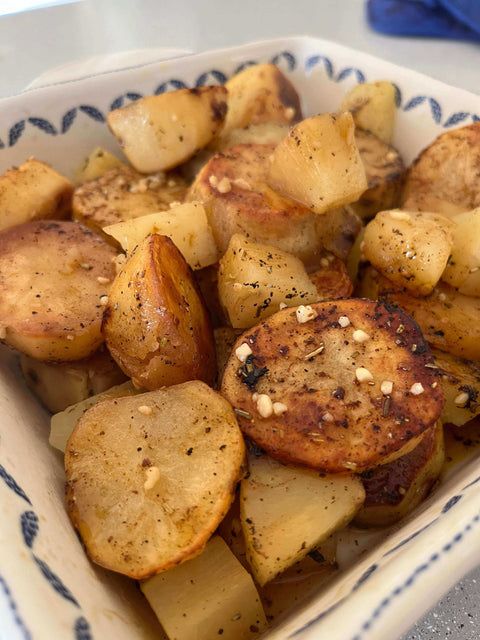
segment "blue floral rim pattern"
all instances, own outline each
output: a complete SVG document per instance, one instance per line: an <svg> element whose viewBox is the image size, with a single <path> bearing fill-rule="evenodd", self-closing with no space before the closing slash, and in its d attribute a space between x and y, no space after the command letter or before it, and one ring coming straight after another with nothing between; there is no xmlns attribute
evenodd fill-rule
<svg viewBox="0 0 480 640"><path fill-rule="evenodd" d="M76 118L83 115L99 123L106 123L107 115L99 108L90 104L82 104L70 109L60 118L59 124L55 124L43 117L31 117L20 120L10 127L5 142L0 138L0 149L11 148L18 142L28 125L32 126L47 135L55 136L66 134L73 124ZM439 125L446 129L463 123L480 121L479 114L464 111L459 111L448 115L444 114L442 108L437 99L431 96L419 95L405 100L399 87L395 86L397 108L408 112L424 104L429 104L431 117L435 124ZM355 67L346 67L337 71L330 57L320 54L315 54L307 58L304 63L304 71L308 73L319 67L323 67L326 75L332 82L339 83L353 76L357 83L363 83L367 81L366 74L361 70ZM200 74L192 85L196 87L215 84L224 84L229 77L222 71L214 68ZM282 51L271 57L270 62L282 67L288 72L293 71L300 66L295 55L288 51ZM170 78L152 89L152 94L157 95L176 89L188 88L188 84L179 78ZM122 107L129 102L137 100L144 96L137 92L127 91L111 100L109 111ZM237 67L232 75L259 62L255 60L248 60Z"/></svg>

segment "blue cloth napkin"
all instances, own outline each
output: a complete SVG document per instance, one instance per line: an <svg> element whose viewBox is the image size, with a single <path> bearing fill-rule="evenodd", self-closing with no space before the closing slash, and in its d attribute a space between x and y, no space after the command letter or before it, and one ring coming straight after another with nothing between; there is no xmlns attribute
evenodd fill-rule
<svg viewBox="0 0 480 640"><path fill-rule="evenodd" d="M480 41L480 0L368 0L367 7L367 14L370 25L377 31L390 35L424 36L448 38L475 41Z"/></svg>

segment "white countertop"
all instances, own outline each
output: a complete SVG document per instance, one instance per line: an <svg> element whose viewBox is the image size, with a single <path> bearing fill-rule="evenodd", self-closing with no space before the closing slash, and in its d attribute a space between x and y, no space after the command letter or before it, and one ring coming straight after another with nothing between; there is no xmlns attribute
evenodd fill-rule
<svg viewBox="0 0 480 640"><path fill-rule="evenodd" d="M172 47L192 50L196 52L268 38L290 35L310 35L330 39L417 70L453 85L475 92L480 92L480 44L413 38L395 38L383 36L371 31L365 21L363 0L239 0L85 0L77 3L0 17L0 98L18 93L35 78L50 68L87 57L149 47ZM437 607L404 636L402 640L435 640L446 638L450 640L478 640L480 633L480 568L477 568L442 600Z"/></svg>

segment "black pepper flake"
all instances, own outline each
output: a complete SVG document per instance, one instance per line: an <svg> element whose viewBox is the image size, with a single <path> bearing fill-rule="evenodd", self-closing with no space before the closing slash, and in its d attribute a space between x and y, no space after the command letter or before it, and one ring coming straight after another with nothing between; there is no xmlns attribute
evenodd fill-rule
<svg viewBox="0 0 480 640"><path fill-rule="evenodd" d="M319 563L323 563L325 562L325 558L322 553L316 549L313 550L308 553L309 558L310 556L315 562Z"/></svg>
<svg viewBox="0 0 480 640"><path fill-rule="evenodd" d="M193 447L190 447L187 451L187 456L190 456L193 452Z"/></svg>
<svg viewBox="0 0 480 640"><path fill-rule="evenodd" d="M268 371L268 367L264 367L258 368L253 362L254 357L251 353L246 359L244 364L238 368L237 374L250 391L254 391L258 380L261 376L265 375Z"/></svg>
<svg viewBox="0 0 480 640"><path fill-rule="evenodd" d="M338 387L333 391L332 395L333 397L338 399L343 400L345 395L345 391L344 388L340 387Z"/></svg>

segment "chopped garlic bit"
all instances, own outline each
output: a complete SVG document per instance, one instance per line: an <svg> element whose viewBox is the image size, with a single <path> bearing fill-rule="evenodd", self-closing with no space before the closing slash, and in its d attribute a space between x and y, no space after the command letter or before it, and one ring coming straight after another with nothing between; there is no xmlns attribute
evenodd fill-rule
<svg viewBox="0 0 480 640"><path fill-rule="evenodd" d="M346 316L340 316L338 320L338 324L343 328L344 328L350 325L350 321L348 317Z"/></svg>
<svg viewBox="0 0 480 640"><path fill-rule="evenodd" d="M72 341L74 340L74 336L72 334L68 334L66 337L67 340Z"/></svg>
<svg viewBox="0 0 480 640"><path fill-rule="evenodd" d="M410 389L410 393L413 395L419 395L423 393L424 392L424 388L422 384L419 382L417 382L412 385Z"/></svg>
<svg viewBox="0 0 480 640"><path fill-rule="evenodd" d="M181 205L182 203L179 201L173 201L169 204L169 208L172 209L177 207Z"/></svg>
<svg viewBox="0 0 480 640"><path fill-rule="evenodd" d="M381 392L385 395L389 395L392 393L393 387L393 383L394 382L385 380L386 381L382 381L380 388Z"/></svg>
<svg viewBox="0 0 480 640"><path fill-rule="evenodd" d="M273 412L273 404L269 396L265 394L259 394L256 401L257 409L261 417L266 418L270 417Z"/></svg>
<svg viewBox="0 0 480 640"><path fill-rule="evenodd" d="M353 332L353 340L356 342L361 343L365 342L370 339L370 336L364 331L360 329L358 329Z"/></svg>
<svg viewBox="0 0 480 640"><path fill-rule="evenodd" d="M329 412L325 412L321 417L321 420L325 422L332 422L334 418L333 419L333 415Z"/></svg>
<svg viewBox="0 0 480 640"><path fill-rule="evenodd" d="M219 193L224 194L230 192L232 187L230 181L228 177L223 177L218 183L216 188Z"/></svg>
<svg viewBox="0 0 480 640"><path fill-rule="evenodd" d="M354 471L357 469L357 464L358 463L346 461L348 462L344 462L342 466L346 469Z"/></svg>
<svg viewBox="0 0 480 640"><path fill-rule="evenodd" d="M107 305L109 300L107 295L104 295L100 297L100 303L104 306L106 306Z"/></svg>
<svg viewBox="0 0 480 640"><path fill-rule="evenodd" d="M411 219L411 217L409 213L404 211L396 210L392 210L389 215L392 219L397 220L402 220L406 221Z"/></svg>
<svg viewBox="0 0 480 640"><path fill-rule="evenodd" d="M251 355L253 353L249 345L245 342L244 342L235 350L235 354L238 360L243 363L246 361L247 357Z"/></svg>
<svg viewBox="0 0 480 640"><path fill-rule="evenodd" d="M298 323L305 323L316 318L318 314L316 312L310 305L300 305L296 310L296 315Z"/></svg>
<svg viewBox="0 0 480 640"><path fill-rule="evenodd" d="M98 276L97 278L97 282L104 285L110 283L111 281L110 279L102 276Z"/></svg>
<svg viewBox="0 0 480 640"><path fill-rule="evenodd" d="M279 305L279 309L281 310L287 308L288 305L286 303L282 302L280 302Z"/></svg>
<svg viewBox="0 0 480 640"><path fill-rule="evenodd" d="M153 411L152 407L151 407L147 405L143 405L138 407L138 411L143 415L151 415Z"/></svg>
<svg viewBox="0 0 480 640"><path fill-rule="evenodd" d="M242 284L238 282L234 282L232 286L234 290L238 290L242 289Z"/></svg>
<svg viewBox="0 0 480 640"><path fill-rule="evenodd" d="M288 409L287 405L281 402L274 402L273 405L273 411L274 415L279 416L286 412Z"/></svg>
<svg viewBox="0 0 480 640"><path fill-rule="evenodd" d="M373 380L373 376L371 372L367 369L363 367L358 367L355 372L356 378L359 382L372 382Z"/></svg>
<svg viewBox="0 0 480 640"><path fill-rule="evenodd" d="M467 403L469 399L469 394L466 392L462 392L456 396L454 400L454 404L460 407L464 407Z"/></svg>
<svg viewBox="0 0 480 640"><path fill-rule="evenodd" d="M160 472L157 466L150 466L145 471L146 479L144 483L144 489L147 490L152 489L160 478Z"/></svg>
<svg viewBox="0 0 480 640"><path fill-rule="evenodd" d="M447 298L446 294L442 292L440 293L439 293L438 297L441 302L445 302Z"/></svg>
<svg viewBox="0 0 480 640"><path fill-rule="evenodd" d="M292 107L287 107L284 111L284 115L286 120L290 122L293 118L295 114L295 109Z"/></svg>
<svg viewBox="0 0 480 640"><path fill-rule="evenodd" d="M216 188L218 184L218 178L214 175L210 175L209 180L209 184L214 188Z"/></svg>
<svg viewBox="0 0 480 640"><path fill-rule="evenodd" d="M231 182L236 186L242 189L246 190L251 191L252 189L251 185L245 179L241 178L236 179Z"/></svg>

